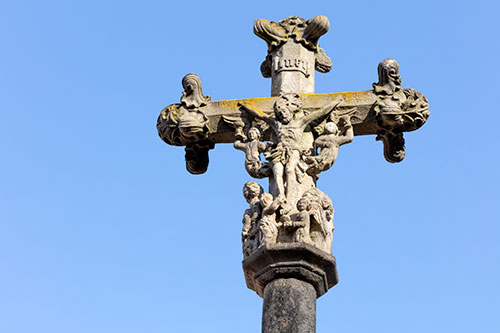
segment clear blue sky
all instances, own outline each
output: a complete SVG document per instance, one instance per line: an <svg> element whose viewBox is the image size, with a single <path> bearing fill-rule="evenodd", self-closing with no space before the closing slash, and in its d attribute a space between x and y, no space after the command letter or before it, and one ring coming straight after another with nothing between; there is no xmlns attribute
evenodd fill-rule
<svg viewBox="0 0 500 333"><path fill-rule="evenodd" d="M246 205L240 190L249 177L244 171L244 154L224 144L212 151L209 172L196 177L185 171L183 149L164 144L156 135L156 118L164 106L180 101L182 76L193 71L200 75L205 91L213 100L270 96L270 80L262 78L259 67L266 54L266 44L251 32L255 18L278 20L294 14L308 19L321 14L329 17L332 29L319 41L335 64L330 74L317 74L316 92L368 90L377 79L377 63L387 57L398 59L404 87L413 87L429 97L431 117L423 129L406 135L407 157L400 165L387 163L374 137L356 137L355 142L342 148L336 165L322 176L317 186L332 197L336 210L333 252L337 259L340 283L318 301L318 332L409 332L500 333L500 297L499 130L499 5L494 1L281 1L248 1L240 4L220 1L138 1L2 1L0 8L0 154L0 333L260 332L261 298L246 288L241 267L241 217Z"/></svg>

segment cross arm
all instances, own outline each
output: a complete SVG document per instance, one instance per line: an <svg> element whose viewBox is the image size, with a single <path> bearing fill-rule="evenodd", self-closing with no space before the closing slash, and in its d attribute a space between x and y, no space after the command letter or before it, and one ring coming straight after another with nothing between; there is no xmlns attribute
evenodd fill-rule
<svg viewBox="0 0 500 333"><path fill-rule="evenodd" d="M238 101L238 106L240 107L242 112L247 112L254 117L261 119L269 124L272 124L274 120L273 120L271 116L261 110L257 109L255 109L247 104L242 103ZM225 117L224 120L230 122L231 117Z"/></svg>
<svg viewBox="0 0 500 333"><path fill-rule="evenodd" d="M304 128L309 124L316 120L329 114L336 109L337 106L341 103L342 103L342 99L340 98L332 102L321 108L321 110L314 112L312 112L301 118Z"/></svg>
<svg viewBox="0 0 500 333"><path fill-rule="evenodd" d="M273 106L278 97L256 98L230 100L210 101L210 97L203 95L199 78L196 74L188 74L183 80L184 91L180 104L169 105L161 111L157 124L158 133L162 140L171 145L186 146L186 161L188 171L196 174L205 172L208 166L208 152L217 143L231 143L239 139L245 138L245 130L252 126L260 127L264 139L269 139L269 126L263 125L262 118L273 115ZM394 69L395 60L387 59L379 63L379 82L373 84L374 90L319 94L302 94L304 112L310 114L322 110L325 106L341 99L341 102L332 113L334 119L349 116L353 127L354 135L376 135L384 144L384 156L388 162L400 162L404 157L404 145L403 132L416 130L425 123L429 115L429 107L425 96L411 88L401 88L399 75ZM262 115L258 118L247 111L250 108Z"/></svg>

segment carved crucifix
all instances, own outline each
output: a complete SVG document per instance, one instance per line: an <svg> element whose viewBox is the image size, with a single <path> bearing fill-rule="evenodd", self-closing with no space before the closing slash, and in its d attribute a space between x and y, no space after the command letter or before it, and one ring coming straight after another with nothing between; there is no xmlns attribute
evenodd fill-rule
<svg viewBox="0 0 500 333"><path fill-rule="evenodd" d="M271 97L234 100L212 101L202 91L201 82L197 74L188 74L181 80L184 89L180 104L172 104L161 111L157 126L160 137L168 144L186 147L186 166L189 173L198 174L206 172L209 163L208 152L218 143L233 143L235 148L245 152L245 167L250 177L270 179L267 193L257 182L249 181L244 185L243 194L249 205L244 214L242 236L244 260L243 265L247 286L264 298L263 331L286 331L309 332L314 326L316 315L298 308L315 306L315 300L338 282L335 259L331 254L334 209L330 198L316 187L318 174L330 168L335 162L340 146L353 141L354 136L374 134L383 144L384 157L390 162L401 162L405 156L403 132L415 130L422 126L429 116L427 99L414 89L402 88L398 62L387 58L378 64L378 81L371 90L353 92L314 94L314 71L325 73L331 69L332 61L318 45L319 38L329 30L329 20L323 15L306 21L299 17L289 17L277 23L258 18L254 25L254 33L267 42L268 53L260 68L263 76L272 78ZM290 300L290 309L282 303ZM280 297L280 305L274 300Z"/></svg>

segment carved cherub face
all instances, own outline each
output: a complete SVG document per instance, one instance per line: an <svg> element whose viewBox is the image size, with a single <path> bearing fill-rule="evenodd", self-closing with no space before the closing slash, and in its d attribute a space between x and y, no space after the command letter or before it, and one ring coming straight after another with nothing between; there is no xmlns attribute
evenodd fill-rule
<svg viewBox="0 0 500 333"><path fill-rule="evenodd" d="M278 120L283 123L286 124L293 120L294 114L296 112L301 108L303 104L302 100L298 94L282 94L276 101L274 106L275 110L275 114Z"/></svg>
<svg viewBox="0 0 500 333"><path fill-rule="evenodd" d="M306 198L302 198L298 201L297 205L297 209L300 211L309 210L310 206L310 200Z"/></svg>
<svg viewBox="0 0 500 333"><path fill-rule="evenodd" d="M262 187L257 183L254 181L250 181L246 183L245 184L243 188L243 194L247 202L250 203L256 198L259 198L263 191Z"/></svg>
<svg viewBox="0 0 500 333"><path fill-rule="evenodd" d="M260 132L256 127L252 127L251 129L250 127L248 134L249 138L251 141L260 139Z"/></svg>
<svg viewBox="0 0 500 333"><path fill-rule="evenodd" d="M267 207L271 205L273 200L273 198L271 194L269 193L263 193L261 196L261 203L263 207Z"/></svg>

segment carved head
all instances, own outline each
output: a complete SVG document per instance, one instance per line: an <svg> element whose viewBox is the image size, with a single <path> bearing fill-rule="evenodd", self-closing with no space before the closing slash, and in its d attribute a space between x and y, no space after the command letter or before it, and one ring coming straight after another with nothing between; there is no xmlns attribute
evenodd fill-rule
<svg viewBox="0 0 500 333"><path fill-rule="evenodd" d="M185 75L182 80L182 85L187 95L191 94L192 92L200 89L201 87L201 81L198 75L193 73L192 73Z"/></svg>
<svg viewBox="0 0 500 333"><path fill-rule="evenodd" d="M294 113L298 111L303 105L303 101L301 97L297 94L291 93L287 93L289 94L284 94L279 97L276 101L274 107L275 115L278 120L283 123L287 124L294 119Z"/></svg>
<svg viewBox="0 0 500 333"><path fill-rule="evenodd" d="M384 93L390 95L397 91L401 88L401 78L399 74L399 66L396 60L392 59L385 59L378 64L378 70L379 82L373 85L376 93Z"/></svg>
<svg viewBox="0 0 500 333"><path fill-rule="evenodd" d="M269 193L263 193L261 196L261 203L263 207L267 207L271 205L273 201L273 196Z"/></svg>
<svg viewBox="0 0 500 333"><path fill-rule="evenodd" d="M302 197L297 203L297 209L300 211L307 211L311 209L311 201L306 197Z"/></svg>
<svg viewBox="0 0 500 333"><path fill-rule="evenodd" d="M186 108L197 108L206 104L210 100L210 96L205 96L202 92L202 88L201 81L198 75L193 73L185 75L182 81L182 85L185 91L182 93L181 102Z"/></svg>
<svg viewBox="0 0 500 333"><path fill-rule="evenodd" d="M251 141L255 140L259 140L261 135L261 134L258 128L254 127L251 127L248 132L249 140Z"/></svg>
<svg viewBox="0 0 500 333"><path fill-rule="evenodd" d="M263 191L263 189L257 182L253 181L249 181L244 185L243 190L243 194L246 200L249 204L256 199L257 199L262 195Z"/></svg>
<svg viewBox="0 0 500 333"><path fill-rule="evenodd" d="M336 124L332 122L329 122L325 124L324 131L327 134L333 134L337 135L339 131L337 126Z"/></svg>

